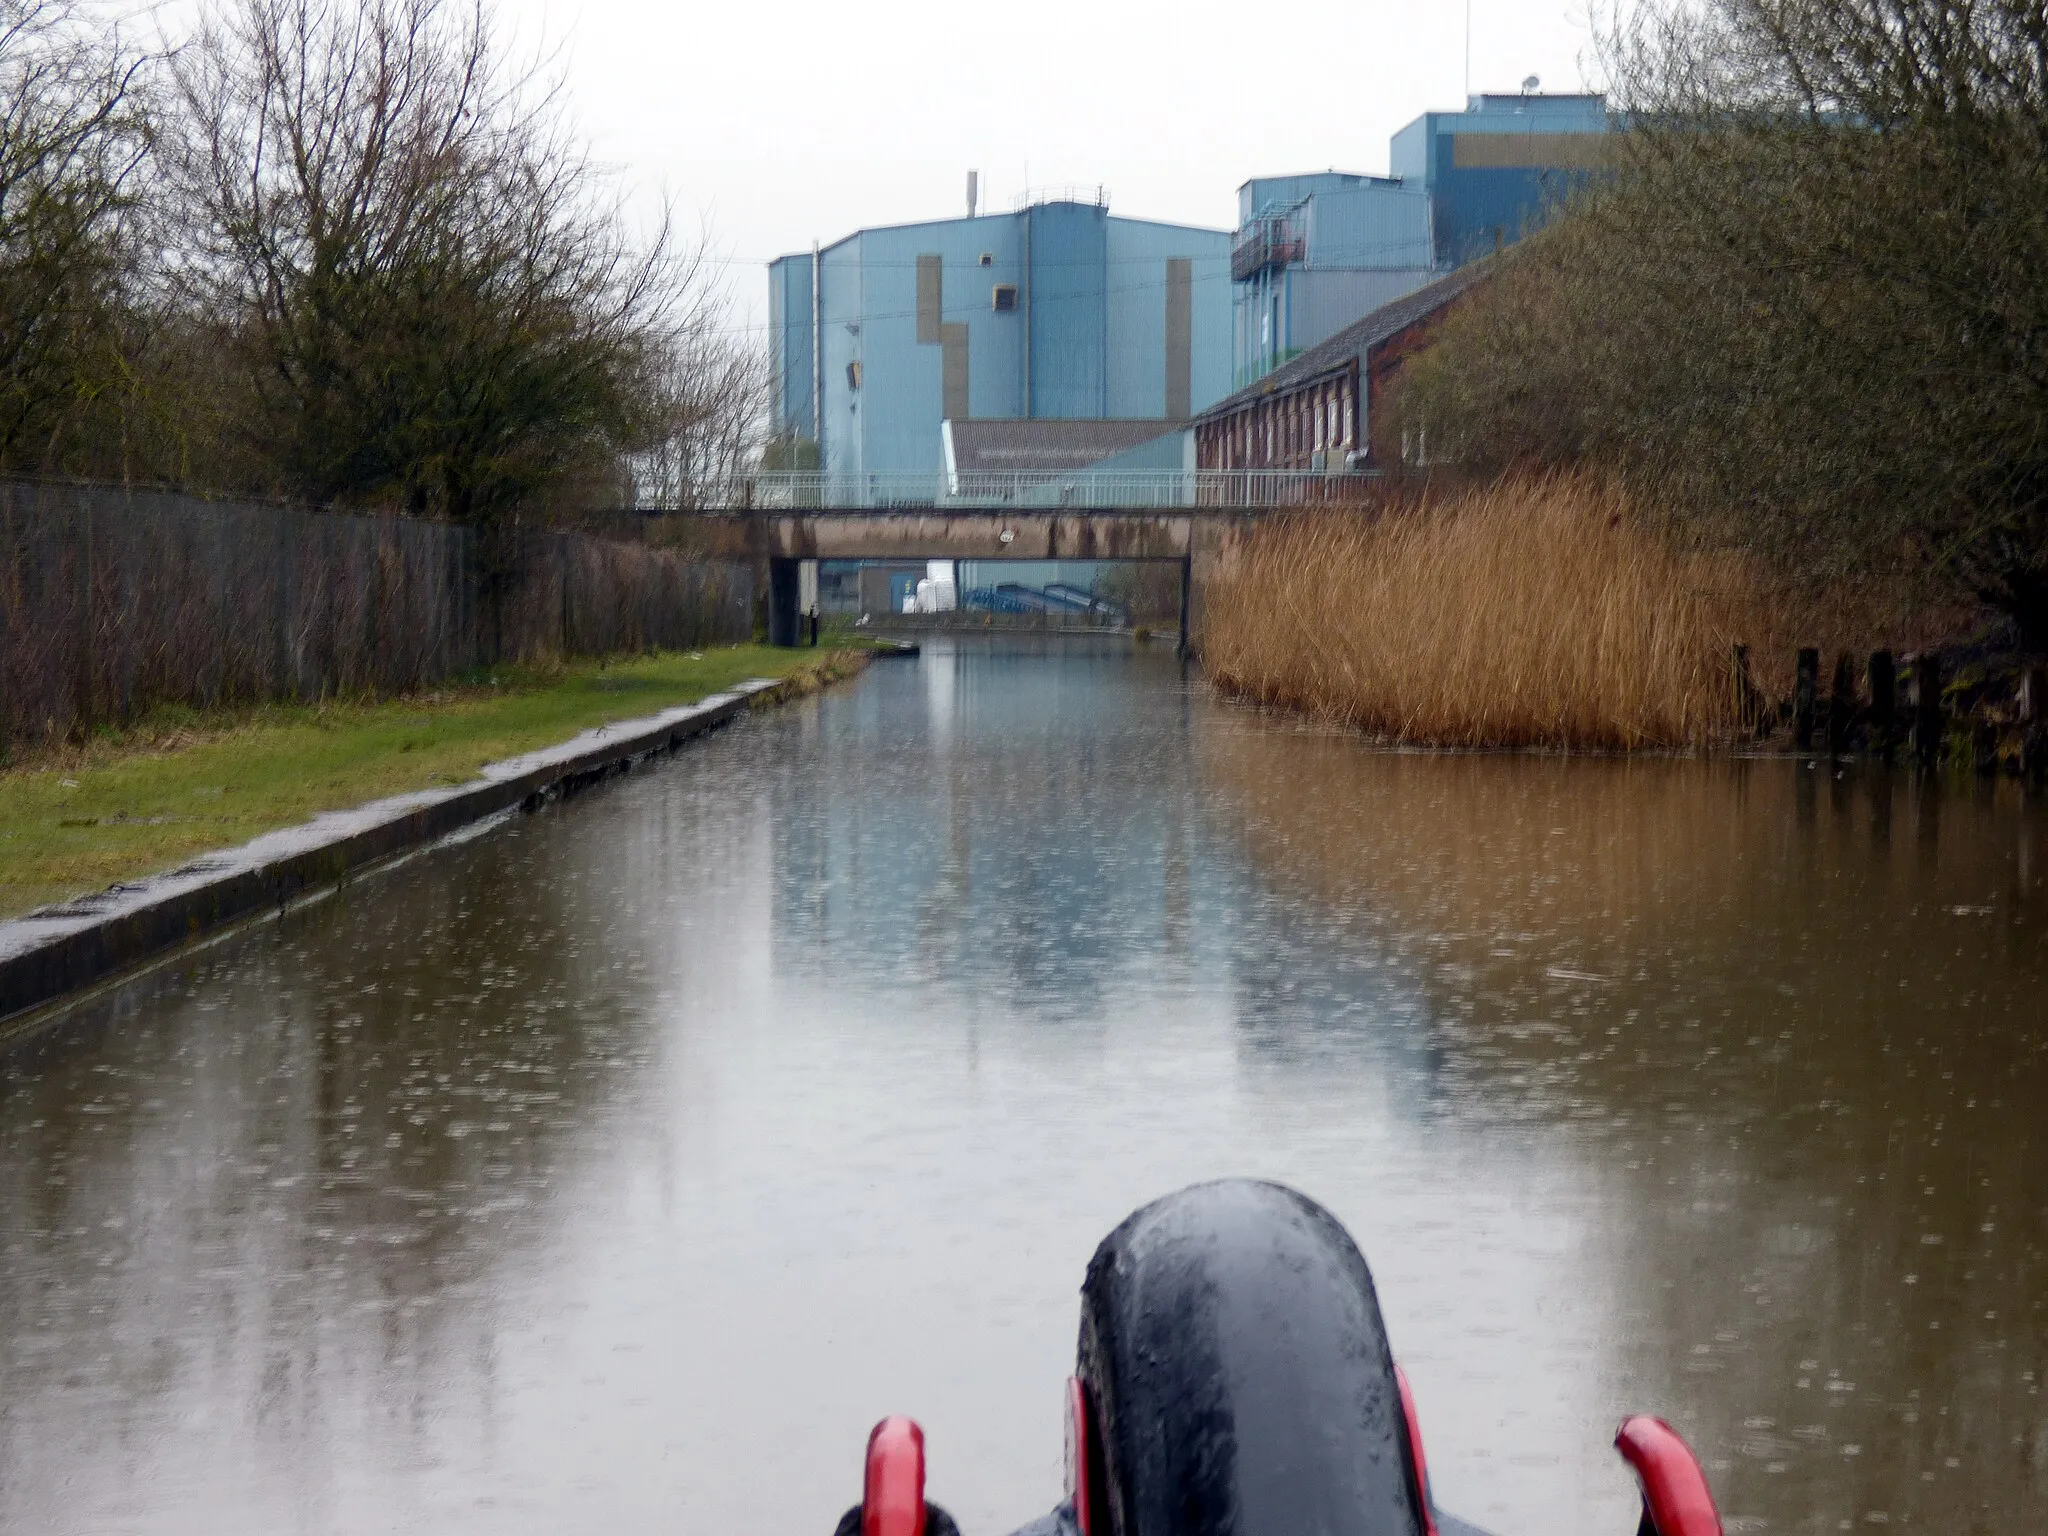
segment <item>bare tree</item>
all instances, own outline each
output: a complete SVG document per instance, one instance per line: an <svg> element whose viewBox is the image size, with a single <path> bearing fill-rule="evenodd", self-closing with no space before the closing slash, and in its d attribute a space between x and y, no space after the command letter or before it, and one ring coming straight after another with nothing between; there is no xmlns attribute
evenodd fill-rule
<svg viewBox="0 0 2048 1536"><path fill-rule="evenodd" d="M449 0L233 0L209 14L171 67L182 122L166 155L190 248L177 273L193 310L217 330L241 387L242 449L281 492L322 504L383 505L490 525L540 506L567 486L619 483L622 458L645 445L647 387L673 352L676 310L697 269L677 256L666 228L636 243L606 180L566 129L558 94L531 71L508 67L494 49L486 10Z"/></svg>
<svg viewBox="0 0 2048 1536"><path fill-rule="evenodd" d="M147 151L146 123L137 85L143 62L103 20L66 0L0 0L0 467L30 470L67 467L81 419L101 394L120 385L123 308L135 277L139 170Z"/></svg>
<svg viewBox="0 0 2048 1536"><path fill-rule="evenodd" d="M1618 177L1505 264L1493 288L1447 326L1444 347L1413 370L1400 412L1472 459L1600 460L1633 476L1647 496L1705 529L1775 555L1807 577L1914 574L1942 591L1968 593L2011 615L2029 647L2048 651L2048 16L2039 0L1701 0L1657 0L1623 14L1607 35L1618 95L1631 116Z"/></svg>
<svg viewBox="0 0 2048 1536"><path fill-rule="evenodd" d="M634 460L636 497L642 507L690 511L733 504L758 454L765 425L769 377L766 357L756 348L736 339L729 325L731 311L723 293L711 286L692 283L700 296L658 356L647 399L647 446Z"/></svg>

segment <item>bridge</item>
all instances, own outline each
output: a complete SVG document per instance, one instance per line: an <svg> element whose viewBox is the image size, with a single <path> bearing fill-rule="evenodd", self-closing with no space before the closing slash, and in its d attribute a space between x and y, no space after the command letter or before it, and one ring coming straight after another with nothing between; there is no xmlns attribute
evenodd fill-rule
<svg viewBox="0 0 2048 1536"><path fill-rule="evenodd" d="M1198 629L1205 587L1232 564L1244 536L1270 509L1225 506L1143 507L1125 506L1044 508L938 506L910 508L823 507L806 509L763 509L650 515L648 538L700 558L746 559L766 575L770 643L787 647L800 643L800 563L820 560L1107 560L1173 562L1181 569L1180 641L1185 651Z"/></svg>
<svg viewBox="0 0 2048 1536"><path fill-rule="evenodd" d="M1348 467L1334 455L1328 467L1315 469L1107 469L1095 467L990 471L792 473L744 470L698 490L733 509L783 511L823 508L876 510L906 507L1052 509L1080 508L1273 507L1354 495L1359 484L1378 478L1376 469Z"/></svg>

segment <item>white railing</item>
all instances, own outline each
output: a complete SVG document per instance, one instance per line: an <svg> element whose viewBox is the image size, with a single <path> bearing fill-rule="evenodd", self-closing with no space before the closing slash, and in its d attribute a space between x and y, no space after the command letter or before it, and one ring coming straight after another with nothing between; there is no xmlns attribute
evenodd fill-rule
<svg viewBox="0 0 2048 1536"><path fill-rule="evenodd" d="M1085 185L1059 184L1023 188L1014 198L1013 211L1021 212L1036 205L1061 202L1108 207L1109 195L1104 184Z"/></svg>
<svg viewBox="0 0 2048 1536"><path fill-rule="evenodd" d="M1018 509L1232 507L1263 508L1346 500L1357 494L1368 475L1266 470L1099 471L1082 470L1053 474L1043 472L820 474L763 473L741 478L732 490L734 510L887 509L1013 507Z"/></svg>

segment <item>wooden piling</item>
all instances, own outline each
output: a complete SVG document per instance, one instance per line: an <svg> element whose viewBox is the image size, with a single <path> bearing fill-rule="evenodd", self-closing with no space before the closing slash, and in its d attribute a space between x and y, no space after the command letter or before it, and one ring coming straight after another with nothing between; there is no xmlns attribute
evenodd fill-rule
<svg viewBox="0 0 2048 1536"><path fill-rule="evenodd" d="M1857 722L1860 704L1855 668L1850 653L1839 652L1831 683L1827 716L1828 743L1831 759L1838 759L1846 755L1850 747L1853 730Z"/></svg>
<svg viewBox="0 0 2048 1536"><path fill-rule="evenodd" d="M1867 666L1867 684L1869 693L1870 751L1889 760L1896 743L1897 679L1895 659L1889 649L1871 652Z"/></svg>
<svg viewBox="0 0 2048 1536"><path fill-rule="evenodd" d="M2023 672L2018 693L2018 718L2022 724L2035 725L2048 721L2048 666L2029 665Z"/></svg>
<svg viewBox="0 0 2048 1536"><path fill-rule="evenodd" d="M1800 648L1797 653L1793 708L1795 748L1802 752L1811 750L1814 739L1817 709L1819 669L1819 649Z"/></svg>
<svg viewBox="0 0 2048 1536"><path fill-rule="evenodd" d="M2018 694L2018 716L2020 724L2020 772L2029 784L2038 785L2048 779L2048 666L2029 665L2023 673Z"/></svg>
<svg viewBox="0 0 2048 1536"><path fill-rule="evenodd" d="M1915 757L1923 767L1931 767L1940 759L1943 731L1942 706L1942 668L1939 656L1924 651L1911 658L1910 685L1912 716L1912 744Z"/></svg>
<svg viewBox="0 0 2048 1536"><path fill-rule="evenodd" d="M1995 775L2000 768L2001 729L1995 721L1978 718L1971 727L1972 765L1979 775Z"/></svg>

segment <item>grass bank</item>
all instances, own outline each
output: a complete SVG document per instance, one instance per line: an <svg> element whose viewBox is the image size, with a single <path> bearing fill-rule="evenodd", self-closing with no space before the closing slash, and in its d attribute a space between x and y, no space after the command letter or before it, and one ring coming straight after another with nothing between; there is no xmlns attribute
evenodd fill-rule
<svg viewBox="0 0 2048 1536"><path fill-rule="evenodd" d="M317 814L400 793L466 781L487 763L562 741L588 728L696 701L751 676L794 677L807 687L848 673L860 663L850 654L740 646L539 668L506 668L464 683L389 701L263 706L227 714L164 709L126 731L104 731L84 744L59 748L0 773L0 918L169 868L202 852L239 843Z"/></svg>
<svg viewBox="0 0 2048 1536"><path fill-rule="evenodd" d="M1211 590L1204 618L1204 664L1221 687L1254 700L1299 709L1399 741L1439 746L1621 750L1694 746L1732 735L1737 713L1731 646L1765 629L1759 588L1739 561L1676 551L1638 523L1615 491L1588 479L1556 476L1504 481L1410 509L1376 514L1318 511L1274 522L1254 533L1242 559Z"/></svg>

